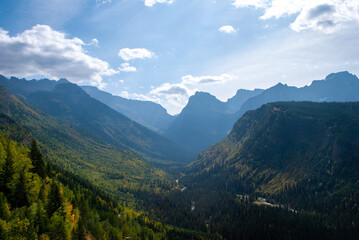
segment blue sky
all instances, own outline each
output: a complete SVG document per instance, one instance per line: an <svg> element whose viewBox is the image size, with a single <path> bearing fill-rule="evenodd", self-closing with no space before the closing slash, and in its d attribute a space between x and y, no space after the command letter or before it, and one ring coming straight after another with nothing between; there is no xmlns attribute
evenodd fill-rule
<svg viewBox="0 0 359 240"><path fill-rule="evenodd" d="M331 72L347 70L355 74L359 74L359 1L355 0L216 0L33 0L21 1L13 0L0 2L0 73L4 75L31 78L47 77L53 79L65 78L79 84L97 86L106 91L129 98L155 101L163 105L172 115L180 112L195 91L207 91L224 101L234 95L237 89L269 88L279 82L297 86L303 86L316 79L322 79Z"/></svg>

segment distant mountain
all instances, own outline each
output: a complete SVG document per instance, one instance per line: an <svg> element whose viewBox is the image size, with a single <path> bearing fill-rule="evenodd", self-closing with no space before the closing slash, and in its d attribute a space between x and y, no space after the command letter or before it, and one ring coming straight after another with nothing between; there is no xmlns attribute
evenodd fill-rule
<svg viewBox="0 0 359 240"><path fill-rule="evenodd" d="M101 102L91 97L80 87L65 80L57 81L44 80L36 81L29 81L15 78L7 79L1 76L0 83L3 83L19 96L43 111L57 117L75 124L80 127L96 135L106 142L112 145L134 151L156 163L161 164L166 164L171 163L182 164L189 161L192 157L184 148L133 121Z"/></svg>
<svg viewBox="0 0 359 240"><path fill-rule="evenodd" d="M226 109L230 112L234 113L239 111L244 102L245 102L252 97L256 96L262 93L265 90L260 89L248 90L243 89L239 89L233 97L227 100L226 105Z"/></svg>
<svg viewBox="0 0 359 240"><path fill-rule="evenodd" d="M159 160L163 162L173 161L179 163L189 161L189 155L187 155L185 150L169 140L157 134L137 123L131 120L99 101L90 97L87 93L78 86L71 83L57 84L52 91L39 91L31 93L27 96L27 100L32 104L38 107L42 110L52 115L73 123L95 134L108 143L118 147L125 148L136 152L155 161Z"/></svg>
<svg viewBox="0 0 359 240"><path fill-rule="evenodd" d="M224 138L229 132L236 120L236 113L245 101L251 97L260 94L263 90L256 89L252 91L248 90L238 90L236 95L226 102L222 102L215 97L208 93L202 92L197 92L194 96L190 97L188 104L186 106L164 133L165 136L197 153L216 143Z"/></svg>
<svg viewBox="0 0 359 240"><path fill-rule="evenodd" d="M81 88L87 92L91 97L100 101L133 120L150 129L157 132L168 127L175 117L168 114L165 108L158 104L150 101L144 101L134 100L123 98L119 96L115 96L109 93L102 91L95 87L89 86L82 86Z"/></svg>
<svg viewBox="0 0 359 240"><path fill-rule="evenodd" d="M286 101L302 101L325 102L346 102L359 101L359 79L354 75L347 72L341 72L337 73L333 73L329 75L323 80L317 80L312 82L311 85L299 88L287 86L280 83L266 90L260 94L247 100L242 106L237 115L238 118L243 115L246 111L255 109L269 102Z"/></svg>
<svg viewBox="0 0 359 240"><path fill-rule="evenodd" d="M0 132L13 139L29 144L33 137L37 139L43 147L47 158L68 170L85 177L93 182L107 191L117 195L120 195L119 187L121 184L121 189L134 189L144 185L143 180L149 181L158 178L162 179L166 174L162 171L153 167L148 162L138 155L128 150L117 148L107 144L98 137L88 131L68 122L63 121L43 112L24 101L14 95L4 87L0 85Z"/></svg>
<svg viewBox="0 0 359 240"><path fill-rule="evenodd" d="M165 132L164 135L176 142L184 146L192 148L194 152L198 153L203 150L221 140L228 134L236 120L237 120L247 111L256 109L267 103L281 101L286 101L341 102L359 101L359 80L356 76L346 72L341 72L328 75L325 80L313 81L311 85L300 88L288 86L280 83L266 90L256 89L252 91L246 90L238 90L237 94L226 102L221 102L209 94L199 93L191 97L187 105L177 117Z"/></svg>
<svg viewBox="0 0 359 240"><path fill-rule="evenodd" d="M182 145L196 152L200 149L204 149L217 142L226 136L225 130L230 128L233 121L231 118L232 114L226 110L225 104L208 93L201 92L197 92L194 96L190 97L188 104L177 117L168 129L167 129L163 135Z"/></svg>
<svg viewBox="0 0 359 240"><path fill-rule="evenodd" d="M66 83L70 83L65 79L61 79L58 81L46 79L36 80L30 80L20 79L13 77L9 79L1 75L0 76L0 84L4 86L8 89L13 93L17 95L24 96L32 92L39 91L49 91L53 90L56 85L59 84Z"/></svg>

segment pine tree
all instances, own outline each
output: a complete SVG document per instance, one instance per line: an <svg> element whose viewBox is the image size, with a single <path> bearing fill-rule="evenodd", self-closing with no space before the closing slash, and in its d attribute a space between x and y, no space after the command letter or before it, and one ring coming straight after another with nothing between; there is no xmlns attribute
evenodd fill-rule
<svg viewBox="0 0 359 240"><path fill-rule="evenodd" d="M26 181L25 172L23 171L21 171L19 177L16 182L14 192L13 190L12 197L12 201L13 207L17 207L18 208L24 206L28 206L29 201L28 198L28 194L26 186Z"/></svg>
<svg viewBox="0 0 359 240"><path fill-rule="evenodd" d="M62 197L60 192L60 188L57 182L53 180L50 186L50 190L48 195L47 212L49 217L51 217L61 206L62 208L63 202Z"/></svg>
<svg viewBox="0 0 359 240"><path fill-rule="evenodd" d="M46 175L46 165L43 156L38 147L38 145L36 140L33 140L32 142L31 149L29 155L30 158L34 167L33 172L38 174L41 178L44 178Z"/></svg>
<svg viewBox="0 0 359 240"><path fill-rule="evenodd" d="M10 183L13 177L15 170L14 172L14 167L13 165L14 161L13 148L12 150L13 144L10 142L9 141L6 151L6 156L5 161L1 167L0 174L0 191L4 193L6 197L7 196L10 196L11 191L9 187L9 183Z"/></svg>
<svg viewBox="0 0 359 240"><path fill-rule="evenodd" d="M41 200L39 200L37 204L36 214L34 218L34 224L36 227L36 231L38 235L42 235L43 234L47 231L48 227L49 220L46 215L46 212L44 208L43 204Z"/></svg>
<svg viewBox="0 0 359 240"><path fill-rule="evenodd" d="M51 240L66 240L69 238L69 234L66 228L64 217L57 212L51 217L50 223L49 230Z"/></svg>
<svg viewBox="0 0 359 240"><path fill-rule="evenodd" d="M82 217L79 218L79 219L77 228L73 231L72 240L82 240L86 239L85 236L86 236L84 222L82 221L84 221Z"/></svg>
<svg viewBox="0 0 359 240"><path fill-rule="evenodd" d="M0 219L7 220L10 218L11 214L9 206L7 202L7 200L3 193L0 193Z"/></svg>

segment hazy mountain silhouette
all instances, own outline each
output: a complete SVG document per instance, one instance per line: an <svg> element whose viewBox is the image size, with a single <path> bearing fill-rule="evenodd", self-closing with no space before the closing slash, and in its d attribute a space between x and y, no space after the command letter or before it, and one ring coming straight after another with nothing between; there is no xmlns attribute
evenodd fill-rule
<svg viewBox="0 0 359 240"><path fill-rule="evenodd" d="M163 129L166 129L175 117L168 114L165 108L164 108L159 104L149 101L144 101L127 99L119 96L115 96L109 93L102 91L95 87L89 86L82 86L82 89L86 91L91 97L96 99L109 106L115 110L146 127L154 131L159 132Z"/></svg>
<svg viewBox="0 0 359 240"><path fill-rule="evenodd" d="M236 116L234 112L238 111L242 103L252 96L259 94L263 90L256 90L252 91L248 90L238 90L237 94L226 102L222 102L215 97L208 93L202 92L197 92L194 96L190 97L188 104L186 106L165 132L164 135L176 142L198 153L203 150L224 138L229 132L236 120Z"/></svg>
<svg viewBox="0 0 359 240"><path fill-rule="evenodd" d="M168 128L164 135L176 142L184 146L192 148L197 153L221 140L228 134L236 120L238 120L243 114L249 110L254 110L267 103L281 101L297 101L330 102L335 101L340 102L359 101L359 80L356 76L347 72L331 73L323 80L312 81L311 85L299 88L285 85L280 83L266 90L256 89L252 91L246 90L238 90L237 94L226 102L221 102L213 96L207 93L197 93L191 97L187 105Z"/></svg>

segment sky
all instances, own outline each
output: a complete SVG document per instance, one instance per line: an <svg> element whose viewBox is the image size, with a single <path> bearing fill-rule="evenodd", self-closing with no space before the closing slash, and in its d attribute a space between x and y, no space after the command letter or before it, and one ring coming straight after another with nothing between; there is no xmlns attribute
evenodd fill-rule
<svg viewBox="0 0 359 240"><path fill-rule="evenodd" d="M332 72L347 71L359 75L359 0L159 0L1 0L0 5L0 74L29 79L49 78L54 79L65 78L80 85L91 85L113 94L128 98L153 101L165 107L170 114L178 114L196 91L206 91L223 101L233 96L238 89L268 88L279 82L293 86L304 86L315 80L323 79Z"/></svg>

